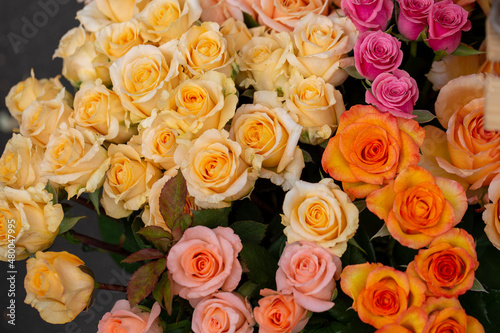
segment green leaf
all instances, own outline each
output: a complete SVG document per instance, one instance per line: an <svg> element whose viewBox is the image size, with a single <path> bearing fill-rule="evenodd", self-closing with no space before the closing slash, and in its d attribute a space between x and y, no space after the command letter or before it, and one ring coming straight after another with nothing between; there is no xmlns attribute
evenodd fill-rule
<svg viewBox="0 0 500 333"><path fill-rule="evenodd" d="M154 289L158 281L159 277L166 268L166 260L167 259L164 258L148 263L140 267L132 276L127 286L127 298L130 303L131 308L136 305L149 295Z"/></svg>
<svg viewBox="0 0 500 333"><path fill-rule="evenodd" d="M360 246L354 238L352 238L348 240L348 244L352 245L358 249L363 253L366 255L366 251Z"/></svg>
<svg viewBox="0 0 500 333"><path fill-rule="evenodd" d="M51 186L49 182L48 181L45 187L45 190L50 193L52 194L52 202L54 205L58 203L58 194L56 190Z"/></svg>
<svg viewBox="0 0 500 333"><path fill-rule="evenodd" d="M158 303L164 308L166 309L168 314L171 315L172 313L172 308L173 294L171 290L171 283L170 278L168 272L164 272L161 277L160 281L156 285L153 291L153 296Z"/></svg>
<svg viewBox="0 0 500 333"><path fill-rule="evenodd" d="M167 226L168 226L171 231L174 227L175 220L183 214L186 203L187 189L185 180L181 172L178 172L176 176L168 180L161 190L159 201L159 206L160 212Z"/></svg>
<svg viewBox="0 0 500 333"><path fill-rule="evenodd" d="M470 290L473 291L479 292L483 292L488 293L488 292L479 281L476 277L474 280L474 281L473 285Z"/></svg>
<svg viewBox="0 0 500 333"><path fill-rule="evenodd" d="M247 97L253 99L255 91L254 89L247 89L240 95L243 97Z"/></svg>
<svg viewBox="0 0 500 333"><path fill-rule="evenodd" d="M242 11L244 18L244 22L246 26L250 29L251 28L258 27L259 25L253 18L251 15L243 11Z"/></svg>
<svg viewBox="0 0 500 333"><path fill-rule="evenodd" d="M248 269L247 274L251 281L258 284L261 283L266 284L268 288L274 289L275 281L275 274L278 267L276 259L274 259L264 247L253 243L243 243L243 248L240 254L242 260L242 264Z"/></svg>
<svg viewBox="0 0 500 333"><path fill-rule="evenodd" d="M435 51L435 55L433 61L441 61L442 59L443 58L449 54L446 51L442 50L437 50L439 51Z"/></svg>
<svg viewBox="0 0 500 333"><path fill-rule="evenodd" d="M190 215L188 214L184 214L182 215L176 219L175 224L176 227L179 227L184 231L191 225L192 221L192 219Z"/></svg>
<svg viewBox="0 0 500 333"><path fill-rule="evenodd" d="M259 289L257 284L254 283L250 281L246 281L240 288L238 288L237 292L244 297L249 297L252 295Z"/></svg>
<svg viewBox="0 0 500 333"><path fill-rule="evenodd" d="M122 261L122 262L127 263L133 263L139 261L143 261L148 260L157 259L165 257L165 256L161 251L154 249L142 249L132 254L123 260Z"/></svg>
<svg viewBox="0 0 500 333"><path fill-rule="evenodd" d="M355 66L349 66L342 68L350 76L356 79L364 80L364 78L358 71Z"/></svg>
<svg viewBox="0 0 500 333"><path fill-rule="evenodd" d="M163 238L173 239L172 238L171 234L162 228L157 226L147 226L137 231L137 233L143 236L148 240L150 241L154 241Z"/></svg>
<svg viewBox="0 0 500 333"><path fill-rule="evenodd" d="M99 203L100 197L100 188L95 191L91 193L89 193L89 198L93 205L98 215L100 215L100 201Z"/></svg>
<svg viewBox="0 0 500 333"><path fill-rule="evenodd" d="M230 226L233 230L240 238L242 242L248 242L252 243L259 244L265 236L267 225L258 222L250 221L240 221L234 223Z"/></svg>
<svg viewBox="0 0 500 333"><path fill-rule="evenodd" d="M72 217L64 216L64 217L59 227L59 235L64 233L73 228L79 220L80 220L87 217L84 216Z"/></svg>
<svg viewBox="0 0 500 333"><path fill-rule="evenodd" d="M414 119L420 124L429 122L436 118L436 116L429 111L427 110L413 110L412 114L418 116Z"/></svg>
<svg viewBox="0 0 500 333"><path fill-rule="evenodd" d="M192 226L202 225L213 229L219 226L228 227L228 216L230 212L231 208L229 206L228 208L216 209L206 209L193 211L193 217Z"/></svg>
<svg viewBox="0 0 500 333"><path fill-rule="evenodd" d="M390 236L391 235L388 229L386 224L384 223L380 229L375 235L371 237L370 241L374 239L375 238L379 237L383 237Z"/></svg>
<svg viewBox="0 0 500 333"><path fill-rule="evenodd" d="M313 159L310 153L303 149L301 149L304 158L304 162L306 163L313 162ZM307 140L308 136L307 132L304 132L300 135L305 137L305 140Z"/></svg>
<svg viewBox="0 0 500 333"><path fill-rule="evenodd" d="M358 209L359 213L360 213L367 207L366 202L365 200L356 200L358 201L354 201L353 203Z"/></svg>
<svg viewBox="0 0 500 333"><path fill-rule="evenodd" d="M485 53L485 52L477 50L470 46L462 43L460 43L456 50L451 53L452 55L459 56L465 56L476 55Z"/></svg>
<svg viewBox="0 0 500 333"><path fill-rule="evenodd" d="M152 247L149 245L144 242L144 238L138 234L138 231L143 228L144 228L144 224L140 216L136 216L133 221L131 225L131 228L132 234L135 240L140 248L148 248Z"/></svg>

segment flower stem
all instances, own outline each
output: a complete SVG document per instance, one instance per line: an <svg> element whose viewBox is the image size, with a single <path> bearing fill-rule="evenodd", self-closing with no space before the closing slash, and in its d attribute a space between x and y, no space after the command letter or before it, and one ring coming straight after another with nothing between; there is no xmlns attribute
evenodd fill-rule
<svg viewBox="0 0 500 333"><path fill-rule="evenodd" d="M413 58L417 58L417 52L418 42L416 41L411 41L410 44L410 53Z"/></svg>
<svg viewBox="0 0 500 333"><path fill-rule="evenodd" d="M72 197L70 200L93 211L95 211L95 208L93 204L84 198L80 197ZM102 215L106 215L107 217L109 219L114 221L118 223L121 223L121 220L119 219L112 218L108 216L107 216L105 211L103 207L99 207L99 214Z"/></svg>
<svg viewBox="0 0 500 333"><path fill-rule="evenodd" d="M95 282L95 288L98 289L114 291L126 292L127 290L127 286L117 285L113 284L109 284L97 282Z"/></svg>
<svg viewBox="0 0 500 333"><path fill-rule="evenodd" d="M120 246L122 245L116 245L108 243L80 233L71 230L67 232L75 239L83 243L91 246L96 247L108 252L111 252L122 255L126 257L130 255L131 253Z"/></svg>

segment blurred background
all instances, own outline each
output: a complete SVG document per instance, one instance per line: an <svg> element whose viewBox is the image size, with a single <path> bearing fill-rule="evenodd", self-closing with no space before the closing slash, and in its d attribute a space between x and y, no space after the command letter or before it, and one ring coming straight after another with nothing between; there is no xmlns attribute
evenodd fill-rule
<svg viewBox="0 0 500 333"><path fill-rule="evenodd" d="M84 6L75 0L22 0L12 1L1 0L0 6L0 153L12 134L12 128L18 127L16 120L11 117L5 105L5 99L11 87L30 76L30 72L33 67L37 79L53 77L61 73L62 61L59 57L52 61L52 56L58 45L60 38L70 29L77 26L76 12ZM37 310L24 303L25 293L23 285L26 272L26 261L15 262L16 275L16 288L15 293L16 315L15 326L9 325L7 314L9 284L7 280L9 270L5 262L0 262L0 312L2 316L0 323L0 332L5 333L16 332L45 333L84 333L97 331L97 323L102 316L111 309L115 301L126 297L125 293L105 291L96 292L93 306L86 312L81 313L73 322L63 325L51 325L41 319ZM108 254L95 251L83 251L81 244L72 244L58 237L50 251L67 251L80 257L94 273L98 282L127 285L128 275L123 272ZM73 215L84 215L88 218L80 220L75 228L78 232L99 238L99 229L95 212L80 207ZM72 87L66 81L62 80L69 91L74 94Z"/></svg>

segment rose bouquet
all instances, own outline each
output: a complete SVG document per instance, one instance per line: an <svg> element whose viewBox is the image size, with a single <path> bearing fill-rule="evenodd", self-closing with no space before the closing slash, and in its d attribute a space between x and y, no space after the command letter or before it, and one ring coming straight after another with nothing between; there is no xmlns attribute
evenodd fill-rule
<svg viewBox="0 0 500 333"><path fill-rule="evenodd" d="M169 0L91 0L76 14L80 25L64 34L54 55L63 59L62 78L39 79L33 75L11 88L5 103L18 124L0 159L1 260L9 262L26 259L25 302L37 309L44 321L55 324L69 323L92 304L92 296L104 289L126 292L90 332L180 332L484 332L500 327L497 313L500 282L497 275L500 244L499 209L500 132L488 129L483 119L487 76L500 74L498 64L486 61L484 24L489 12L489 1L375 0L371 1ZM100 273L71 253L48 251L57 236L72 242L108 251L131 276L126 286L97 282ZM95 209L103 235L83 235L72 230L80 218L70 215L74 203Z"/></svg>

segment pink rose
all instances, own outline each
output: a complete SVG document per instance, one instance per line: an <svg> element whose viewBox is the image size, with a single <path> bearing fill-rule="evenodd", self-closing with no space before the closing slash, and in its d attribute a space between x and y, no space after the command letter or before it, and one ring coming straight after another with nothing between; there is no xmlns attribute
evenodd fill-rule
<svg viewBox="0 0 500 333"><path fill-rule="evenodd" d="M168 271L172 274L173 286L173 293L185 299L190 299L204 297L220 289L224 291L233 291L237 286L241 278L242 269L237 257L242 248L241 239L228 227L218 227L213 230L204 226L196 226L186 230L180 240L171 248L167 258Z"/></svg>
<svg viewBox="0 0 500 333"><path fill-rule="evenodd" d="M126 332L143 333L163 333L163 328L159 325L160 321L158 317L161 311L160 305L155 302L150 313L141 311L138 307L130 308L130 303L126 300L120 300L116 302L111 311L106 313L98 323L98 333Z"/></svg>
<svg viewBox="0 0 500 333"><path fill-rule="evenodd" d="M420 34L427 26L427 17L434 2L434 0L398 0L400 11L397 24L399 32L405 37L410 40L416 40Z"/></svg>
<svg viewBox="0 0 500 333"><path fill-rule="evenodd" d="M370 30L385 30L392 15L394 5L391 0L341 0L341 8L345 13L353 22L360 33Z"/></svg>
<svg viewBox="0 0 500 333"><path fill-rule="evenodd" d="M223 292L219 292L204 298L198 302L193 302L194 308L192 323L192 329L194 333L222 333L226 332L239 333L248 333L253 332L253 326L255 322L251 313L251 304L240 295L236 293Z"/></svg>
<svg viewBox="0 0 500 333"><path fill-rule="evenodd" d="M372 80L380 74L385 72L389 72L393 71L399 67L403 58L403 53L401 49L401 42L389 34L379 31L371 31L360 34L360 35L354 47L355 66L359 73L368 80Z"/></svg>
<svg viewBox="0 0 500 333"><path fill-rule="evenodd" d="M471 29L471 23L468 19L468 12L459 5L454 4L452 0L444 0L437 3L432 6L428 15L428 23L429 25L427 42L434 51L443 50L449 53L451 53L456 50L460 43L462 31L467 31Z"/></svg>
<svg viewBox="0 0 500 333"><path fill-rule="evenodd" d="M367 91L365 98L366 102L375 106L379 111L392 113L395 116L409 119L416 117L412 115L413 107L417 102L419 95L418 87L416 81L405 71L396 69L393 73L382 73L376 77L372 84L371 91Z"/></svg>
<svg viewBox="0 0 500 333"><path fill-rule="evenodd" d="M336 286L335 279L339 280L341 269L341 263L340 259L325 248L319 246L312 242L296 242L291 244L287 244L282 254L278 263L279 267L276 274L277 289L285 294L293 294L296 303L310 311L317 312L323 312L329 310L334 304L331 300Z"/></svg>

